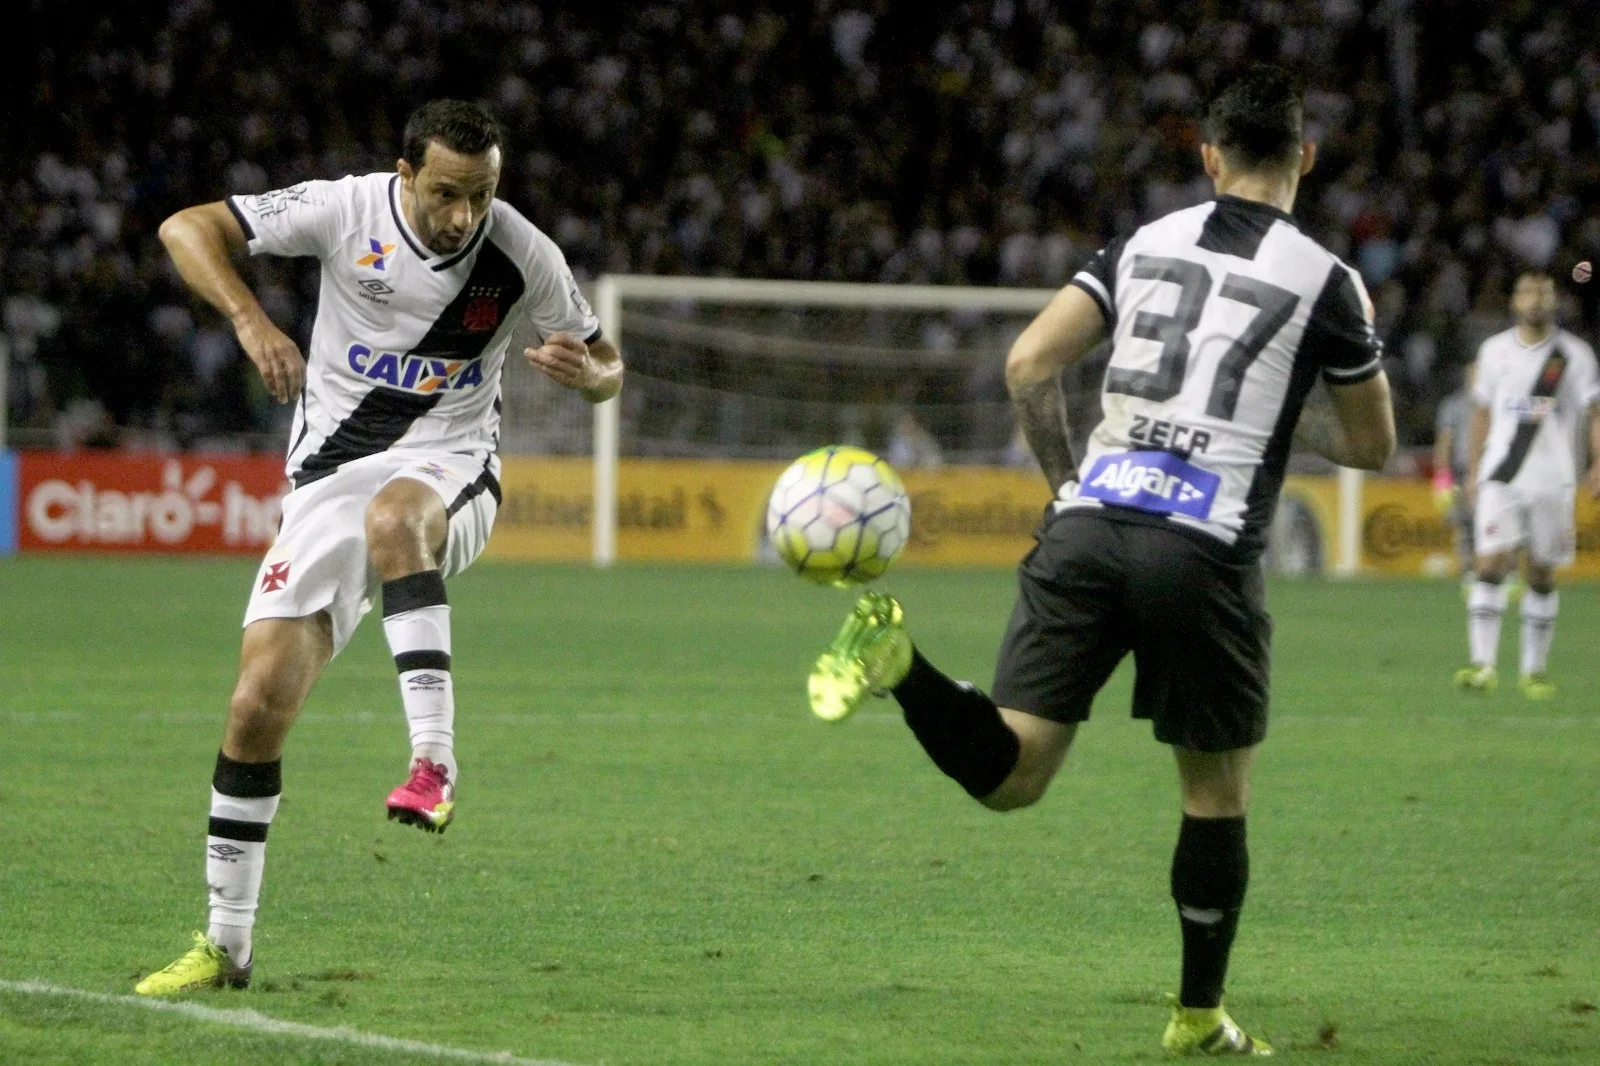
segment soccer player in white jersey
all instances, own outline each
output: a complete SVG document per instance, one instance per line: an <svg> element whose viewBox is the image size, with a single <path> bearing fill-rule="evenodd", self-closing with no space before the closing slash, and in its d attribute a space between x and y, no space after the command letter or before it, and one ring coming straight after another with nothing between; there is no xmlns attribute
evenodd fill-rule
<svg viewBox="0 0 1600 1066"><path fill-rule="evenodd" d="M495 194L503 158L501 129L481 107L438 99L411 114L396 171L320 181L188 208L166 220L159 233L186 284L231 320L241 345L276 400L296 404L285 474L291 484L277 540L262 562L245 616L241 662L213 779L205 864L210 893L209 928L178 961L138 983L137 992L160 996L203 986L247 986L267 832L279 802L284 737L321 671L347 643L363 614L379 601L413 744L409 778L387 798L389 817L441 832L454 817L456 776L450 618L444 579L467 568L487 543L500 496L497 448L502 363L509 350L591 402L607 401L621 388L622 362L580 294L559 247ZM251 254L316 257L322 263L319 302L308 359L269 319L229 258L246 250Z"/></svg>
<svg viewBox="0 0 1600 1066"><path fill-rule="evenodd" d="M1517 278L1511 300L1516 325L1485 340L1480 348L1471 396L1475 405L1469 445L1467 491L1474 495L1475 574L1468 605L1470 664L1455 673L1456 685L1467 692L1487 693L1496 690L1499 637L1507 598L1504 581L1514 569L1519 548L1526 556L1526 590L1521 599L1520 691L1529 699L1550 699L1557 691L1545 673L1559 605L1553 572L1573 559L1575 544L1574 508L1579 456L1585 445L1594 462L1584 479L1590 492L1600 494L1600 382L1592 347L1556 325L1557 296L1552 277L1531 271Z"/></svg>
<svg viewBox="0 0 1600 1066"><path fill-rule="evenodd" d="M1315 145L1303 142L1301 92L1283 70L1256 66L1221 93L1209 109L1202 158L1218 199L1166 216L1105 247L1022 333L1007 358L1007 380L1016 414L1057 498L1018 574L1019 594L999 657L992 696L942 675L911 643L899 604L883 594L865 593L811 677L812 707L825 719L845 718L869 692L892 692L932 762L987 808L1004 811L1035 804L1059 769L1096 694L1129 651L1138 665L1132 709L1176 755L1182 818L1170 876L1183 942L1180 990L1161 1042L1178 1054L1267 1054L1271 1048L1236 1025L1222 1006L1224 977L1248 882L1245 824L1250 763L1266 729L1270 630L1259 560L1293 440L1345 465L1379 469L1394 449L1393 419L1369 302L1357 274L1299 230L1290 215L1300 178L1314 164ZM1103 414L1081 466L1072 458L1059 375L1109 335L1113 346L1102 398ZM1302 413L1304 398L1319 377L1328 385L1332 412Z"/></svg>

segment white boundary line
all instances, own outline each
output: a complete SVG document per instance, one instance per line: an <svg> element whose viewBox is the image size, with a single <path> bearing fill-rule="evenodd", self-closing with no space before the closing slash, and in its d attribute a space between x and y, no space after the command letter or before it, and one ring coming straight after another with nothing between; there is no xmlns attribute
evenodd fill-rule
<svg viewBox="0 0 1600 1066"><path fill-rule="evenodd" d="M402 1052L454 1061L512 1066L578 1066L556 1060L519 1058L508 1052L489 1053L363 1032L345 1027L327 1028L276 1019L248 1009L218 1009L190 1002L91 992L37 980L19 981L0 980L0 992L73 999L116 1006L133 1007L175 1014L210 1024L263 1033L275 1036L328 1041L387 1051Z"/></svg>

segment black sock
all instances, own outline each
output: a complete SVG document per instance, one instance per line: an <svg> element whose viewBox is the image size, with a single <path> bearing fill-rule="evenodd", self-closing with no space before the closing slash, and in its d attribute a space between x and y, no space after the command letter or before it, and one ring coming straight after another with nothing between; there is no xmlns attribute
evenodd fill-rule
<svg viewBox="0 0 1600 1066"><path fill-rule="evenodd" d="M1220 1006L1229 958L1248 884L1249 868L1245 818L1197 818L1184 815L1170 873L1172 894L1178 907L1183 939L1182 978L1179 1003L1187 1007L1215 1007Z"/></svg>
<svg viewBox="0 0 1600 1066"><path fill-rule="evenodd" d="M936 669L915 649L908 676L892 691L903 710L906 722L937 766L977 799L988 795L1001 785L1015 767L1020 753L1020 740L1004 722L995 703L985 694L970 686L954 682Z"/></svg>

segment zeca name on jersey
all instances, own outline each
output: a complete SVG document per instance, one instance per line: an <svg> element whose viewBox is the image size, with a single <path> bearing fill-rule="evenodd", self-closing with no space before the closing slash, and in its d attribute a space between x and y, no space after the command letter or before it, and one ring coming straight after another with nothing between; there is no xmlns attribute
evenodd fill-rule
<svg viewBox="0 0 1600 1066"><path fill-rule="evenodd" d="M357 342L347 349L348 364L354 372L374 382L409 391L427 393L443 390L461 390L479 386L483 381L481 359L453 360L375 350Z"/></svg>
<svg viewBox="0 0 1600 1066"><path fill-rule="evenodd" d="M1219 476L1194 466L1170 452L1131 452L1099 457L1078 495L1118 505L1160 514L1179 514L1202 520L1208 517L1221 480Z"/></svg>

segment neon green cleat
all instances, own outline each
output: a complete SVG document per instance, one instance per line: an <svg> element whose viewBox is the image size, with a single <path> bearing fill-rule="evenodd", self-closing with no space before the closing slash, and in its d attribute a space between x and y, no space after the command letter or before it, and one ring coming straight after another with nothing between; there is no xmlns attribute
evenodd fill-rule
<svg viewBox="0 0 1600 1066"><path fill-rule="evenodd" d="M912 643L903 626L903 611L898 602L888 595L864 591L829 648L819 658L809 677L808 690L811 710L826 721L841 721L855 712L868 694L882 695L905 678L912 660Z"/></svg>
<svg viewBox="0 0 1600 1066"><path fill-rule="evenodd" d="M1173 996L1172 1014L1162 1039L1162 1048L1175 1055L1237 1055L1270 1056L1274 1053L1268 1043L1248 1034L1238 1026L1222 1007L1210 1008L1186 1008L1177 1003Z"/></svg>
<svg viewBox="0 0 1600 1066"><path fill-rule="evenodd" d="M1558 688L1548 680L1544 672L1522 675L1519 679L1519 688L1523 696L1530 700L1549 700L1555 697Z"/></svg>
<svg viewBox="0 0 1600 1066"><path fill-rule="evenodd" d="M253 961L242 968L235 966L227 950L214 943L204 933L194 932L194 947L177 960L163 969L151 974L138 983L134 991L139 995L154 996L173 995L198 989L227 987L241 989L249 987Z"/></svg>
<svg viewBox="0 0 1600 1066"><path fill-rule="evenodd" d="M1498 690L1498 674L1494 667L1473 664L1458 670L1454 676L1454 685L1461 691L1478 694L1491 694Z"/></svg>

